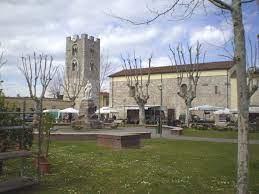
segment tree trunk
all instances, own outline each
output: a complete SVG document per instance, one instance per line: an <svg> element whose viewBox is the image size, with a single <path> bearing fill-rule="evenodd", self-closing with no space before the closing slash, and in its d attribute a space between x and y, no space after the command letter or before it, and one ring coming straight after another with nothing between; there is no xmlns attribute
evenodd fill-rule
<svg viewBox="0 0 259 194"><path fill-rule="evenodd" d="M191 103L192 102L188 101L186 103L186 112L185 123L188 128L189 128L190 120L190 113L189 109L191 108Z"/></svg>
<svg viewBox="0 0 259 194"><path fill-rule="evenodd" d="M71 103L72 108L74 108L76 103L75 104L75 100L74 99L70 100L72 101L72 105Z"/></svg>
<svg viewBox="0 0 259 194"><path fill-rule="evenodd" d="M38 134L39 148L39 155L41 156L43 154L43 150L42 146L43 148L44 133L43 133L41 124L42 122L42 99L36 99L35 102L35 113L33 122L34 128L37 128L38 130L38 132L39 136Z"/></svg>
<svg viewBox="0 0 259 194"><path fill-rule="evenodd" d="M234 33L235 53L235 62L237 78L237 88L238 114L238 145L237 178L237 194L248 194L248 133L249 127L248 120L249 112L248 114L249 106L248 91L246 71L246 56L245 43L244 28L242 18L242 9L240 0L232 0L232 16Z"/></svg>
<svg viewBox="0 0 259 194"><path fill-rule="evenodd" d="M139 125L145 125L145 108L144 107L145 105L140 103L139 105L138 103L139 107Z"/></svg>
<svg viewBox="0 0 259 194"><path fill-rule="evenodd" d="M101 95L100 94L101 90L99 89L101 88L99 85L99 88L98 93L99 91L98 100L99 101L98 104L99 102L98 109L99 107L98 116L98 120L101 120L101 109L100 111L101 105Z"/></svg>
<svg viewBox="0 0 259 194"><path fill-rule="evenodd" d="M7 151L6 150L6 146L7 147L5 144L5 139L3 138L4 139L0 139L0 143L1 145L0 149L0 153L3 152ZM0 175L4 174L3 173L3 161L0 161Z"/></svg>

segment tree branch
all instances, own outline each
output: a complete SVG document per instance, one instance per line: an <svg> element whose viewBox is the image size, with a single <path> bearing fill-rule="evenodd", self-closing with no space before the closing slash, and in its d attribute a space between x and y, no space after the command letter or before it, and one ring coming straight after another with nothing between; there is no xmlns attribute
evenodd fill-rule
<svg viewBox="0 0 259 194"><path fill-rule="evenodd" d="M171 11L176 7L180 0L176 0L170 7L161 12L156 12L156 16L152 17L153 18L146 20L148 21L142 22L136 22L129 19L118 16L111 14L107 14L110 15L115 18L119 19L123 21L128 22L134 25L138 25L149 24L151 23L160 17L165 15ZM155 13L154 11L151 12Z"/></svg>
<svg viewBox="0 0 259 194"><path fill-rule="evenodd" d="M220 0L207 0L209 1L216 6L222 9L232 11L232 7L228 4Z"/></svg>
<svg viewBox="0 0 259 194"><path fill-rule="evenodd" d="M254 2L256 0L244 0L246 1L241 1L242 4Z"/></svg>

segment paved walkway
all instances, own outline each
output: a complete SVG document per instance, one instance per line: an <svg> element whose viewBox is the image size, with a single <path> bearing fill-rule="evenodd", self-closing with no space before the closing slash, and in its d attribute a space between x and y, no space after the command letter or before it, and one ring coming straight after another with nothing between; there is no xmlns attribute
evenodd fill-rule
<svg viewBox="0 0 259 194"><path fill-rule="evenodd" d="M237 143L237 139L233 139L217 138L213 138L199 137L183 136L172 136L174 135L165 137L164 138L168 139L179 140L196 141L214 142L225 143ZM251 140L250 139L249 144L259 144L259 140Z"/></svg>
<svg viewBox="0 0 259 194"><path fill-rule="evenodd" d="M78 132L73 130L73 131L68 129L55 132L53 133L57 134L60 133L79 134L94 134L107 133L105 134L114 133L141 132L151 132L151 137L154 138L160 138L160 134L156 134L156 130L155 129L140 127L130 127L126 128L113 130L108 130L88 131L86 132L82 131L78 131ZM180 135L182 136L171 135L169 130L163 130L162 138L175 140L194 141L210 142L225 143L237 143L237 139L214 138L200 137L195 137ZM259 140L251 140L250 139L249 144L259 144Z"/></svg>

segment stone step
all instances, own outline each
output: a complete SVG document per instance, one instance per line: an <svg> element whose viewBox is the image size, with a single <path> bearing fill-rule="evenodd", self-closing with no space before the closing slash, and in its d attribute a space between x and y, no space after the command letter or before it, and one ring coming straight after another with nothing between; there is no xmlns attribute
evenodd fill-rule
<svg viewBox="0 0 259 194"><path fill-rule="evenodd" d="M30 157L32 154L32 152L24 150L20 150L22 151L16 151L4 152L0 153L0 160L5 160L17 158L26 157Z"/></svg>
<svg viewBox="0 0 259 194"><path fill-rule="evenodd" d="M5 192L19 189L30 186L37 184L37 181L31 178L25 177L18 177L20 178L16 178L2 182L0 182L0 193L5 193Z"/></svg>

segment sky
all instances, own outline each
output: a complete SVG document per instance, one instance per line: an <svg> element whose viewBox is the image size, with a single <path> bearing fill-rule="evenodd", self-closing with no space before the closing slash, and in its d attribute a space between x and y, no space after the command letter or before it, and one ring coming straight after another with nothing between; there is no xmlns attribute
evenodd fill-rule
<svg viewBox="0 0 259 194"><path fill-rule="evenodd" d="M55 64L61 67L65 65L65 43L66 37L76 34L87 34L101 39L101 53L109 56L109 59L116 70L122 69L121 62L121 55L126 56L135 53L143 59L145 65L145 61L152 53L152 66L159 66L170 65L169 54L169 45L176 47L178 43L194 45L198 40L202 44L202 48L207 52L205 62L215 61L230 60L222 55L229 55L226 49L231 52L232 48L231 43L233 36L231 21L227 13L223 16L220 10L208 2L205 2L206 12L203 6L197 8L191 18L183 20L179 20L179 15L183 11L180 7L176 9L173 15L164 16L160 18L148 25L133 25L128 22L123 21L112 16L117 16L139 22L145 21L155 15L149 10L162 10L168 7L171 1L167 0L97 0L93 1L87 0L17 0L0 0L0 40L1 44L0 51L4 51L4 56L7 62L0 71L0 79L4 80L2 86L7 96L28 96L28 89L24 78L16 66L21 63L21 56L26 55L30 55L34 52L47 54L53 56ZM259 6L255 2L243 5L243 19L245 28L246 36L250 38L252 42L256 42L256 36L259 32ZM190 0L183 0L187 2Z"/></svg>

